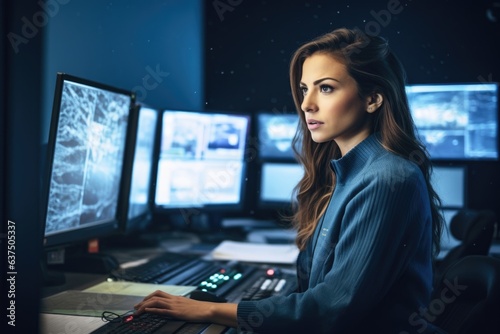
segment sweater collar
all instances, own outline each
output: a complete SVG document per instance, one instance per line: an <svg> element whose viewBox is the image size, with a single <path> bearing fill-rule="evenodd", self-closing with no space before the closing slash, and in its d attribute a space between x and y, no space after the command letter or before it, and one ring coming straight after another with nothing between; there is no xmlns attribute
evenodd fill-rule
<svg viewBox="0 0 500 334"><path fill-rule="evenodd" d="M380 142L380 138L379 134L372 134L358 144L345 155L338 159L332 159L329 164L336 175L336 180L337 184L341 184L345 183L347 179L358 173L367 163L370 163L374 156L377 156L381 153L386 152Z"/></svg>

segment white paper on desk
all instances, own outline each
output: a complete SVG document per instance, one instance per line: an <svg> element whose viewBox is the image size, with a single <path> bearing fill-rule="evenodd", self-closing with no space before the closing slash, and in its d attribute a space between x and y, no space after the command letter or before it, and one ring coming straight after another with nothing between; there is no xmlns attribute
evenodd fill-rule
<svg viewBox="0 0 500 334"><path fill-rule="evenodd" d="M60 314L93 317L101 317L103 312L106 311L122 314L133 310L134 305L143 300L143 297L138 296L98 293L84 292L76 290L67 290L57 294L43 298L41 302L41 313Z"/></svg>
<svg viewBox="0 0 500 334"><path fill-rule="evenodd" d="M112 294L126 295L135 296L140 296L145 297L157 290L161 290L173 295L184 296L196 289L196 286L188 286L166 285L121 281L104 281L82 291L85 292L99 293Z"/></svg>
<svg viewBox="0 0 500 334"><path fill-rule="evenodd" d="M40 313L40 334L45 334L77 333L89 333L106 324L100 317L77 316L71 315L54 314Z"/></svg>
<svg viewBox="0 0 500 334"><path fill-rule="evenodd" d="M295 245L268 244L228 241L222 241L211 253L213 259L220 260L234 260L246 262L268 263L285 264L294 264L297 258L299 251Z"/></svg>
<svg viewBox="0 0 500 334"><path fill-rule="evenodd" d="M129 282L108 282L106 281L82 291L76 290L69 290L42 299L41 311L45 313L86 316L95 317L100 317L104 311L108 311L121 314L132 310L134 305L142 301L144 297L157 290L162 290L168 293L176 295L186 295L197 287L191 286L179 286L152 284Z"/></svg>

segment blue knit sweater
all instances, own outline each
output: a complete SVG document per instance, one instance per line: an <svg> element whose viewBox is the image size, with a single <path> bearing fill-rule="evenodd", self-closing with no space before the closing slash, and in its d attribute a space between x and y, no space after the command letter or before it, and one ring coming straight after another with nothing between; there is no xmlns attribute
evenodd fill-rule
<svg viewBox="0 0 500 334"><path fill-rule="evenodd" d="M417 315L429 305L432 286L432 236L430 203L423 175L416 164L387 151L381 145L376 135L371 135L340 159L331 161L331 167L336 175L336 186L327 208L305 250L300 253L297 263L299 291L288 296L274 297L259 301L243 301L238 304L238 322L240 330L261 333L407 333L435 332L432 327Z"/></svg>

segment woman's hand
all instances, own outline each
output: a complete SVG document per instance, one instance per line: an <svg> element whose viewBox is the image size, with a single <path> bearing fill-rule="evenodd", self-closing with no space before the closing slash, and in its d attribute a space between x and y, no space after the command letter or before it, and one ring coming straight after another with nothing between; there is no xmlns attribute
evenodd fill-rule
<svg viewBox="0 0 500 334"><path fill-rule="evenodd" d="M217 303L195 300L181 296L175 296L159 290L145 297L143 301L134 306L137 315L146 312L159 314L190 322L211 322L233 327L237 327L237 305L229 303Z"/></svg>
<svg viewBox="0 0 500 334"><path fill-rule="evenodd" d="M136 310L136 314L147 312L159 314L188 321L209 321L208 303L198 301L185 297L172 295L160 290L158 290L145 297L143 301L134 306Z"/></svg>

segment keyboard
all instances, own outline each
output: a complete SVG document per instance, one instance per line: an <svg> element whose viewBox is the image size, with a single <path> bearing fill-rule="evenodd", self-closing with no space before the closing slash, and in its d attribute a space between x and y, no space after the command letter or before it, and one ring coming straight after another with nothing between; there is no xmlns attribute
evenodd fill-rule
<svg viewBox="0 0 500 334"><path fill-rule="evenodd" d="M256 269L250 266L241 266L235 263L227 263L204 260L196 256L167 253L154 258L148 262L138 266L129 268L122 268L115 270L110 273L110 279L117 280L158 284L171 285L198 286L206 290L220 294L226 292L236 285Z"/></svg>
<svg viewBox="0 0 500 334"><path fill-rule="evenodd" d="M241 300L256 300L276 295L284 295L294 291L297 287L295 273L288 272L270 267L236 262L222 262L205 260L196 255L189 255L173 253L164 253L141 265L125 269L121 268L111 272L110 278L116 280L171 285L195 286L200 290L207 291L235 303Z"/></svg>
<svg viewBox="0 0 500 334"><path fill-rule="evenodd" d="M246 279L246 280L227 293L223 296L230 301L235 302L250 300L258 300L274 296L284 296L296 291L298 286L295 272L266 267L258 267L258 269L253 272Z"/></svg>
<svg viewBox="0 0 500 334"><path fill-rule="evenodd" d="M215 325L207 323L189 323L173 319L160 315L149 313L144 313L137 316L126 316L119 321L111 321L95 330L90 334L147 334L151 333L162 334L188 334L209 333L217 334L222 333L227 329L223 326Z"/></svg>
<svg viewBox="0 0 500 334"><path fill-rule="evenodd" d="M160 284L196 286L196 289L209 292L230 302L236 303L243 300L257 300L278 295L286 295L297 290L297 284L295 271L285 270L274 268L264 265L249 264L236 262L222 262L203 260L199 256L170 253L165 253L144 264L131 268L114 270L110 275L111 279ZM200 323L188 323L163 317L158 315L145 313L138 316L127 318L119 323L111 322L94 331L93 334L114 333L141 333L202 334L235 333L235 331L220 325Z"/></svg>
<svg viewBox="0 0 500 334"><path fill-rule="evenodd" d="M119 268L110 272L110 279L147 283L165 284L171 278L175 276L179 273L185 272L186 268L191 268L196 263L200 261L198 256L165 252L151 259L145 263L134 267L124 268ZM179 281L182 277L178 279Z"/></svg>

